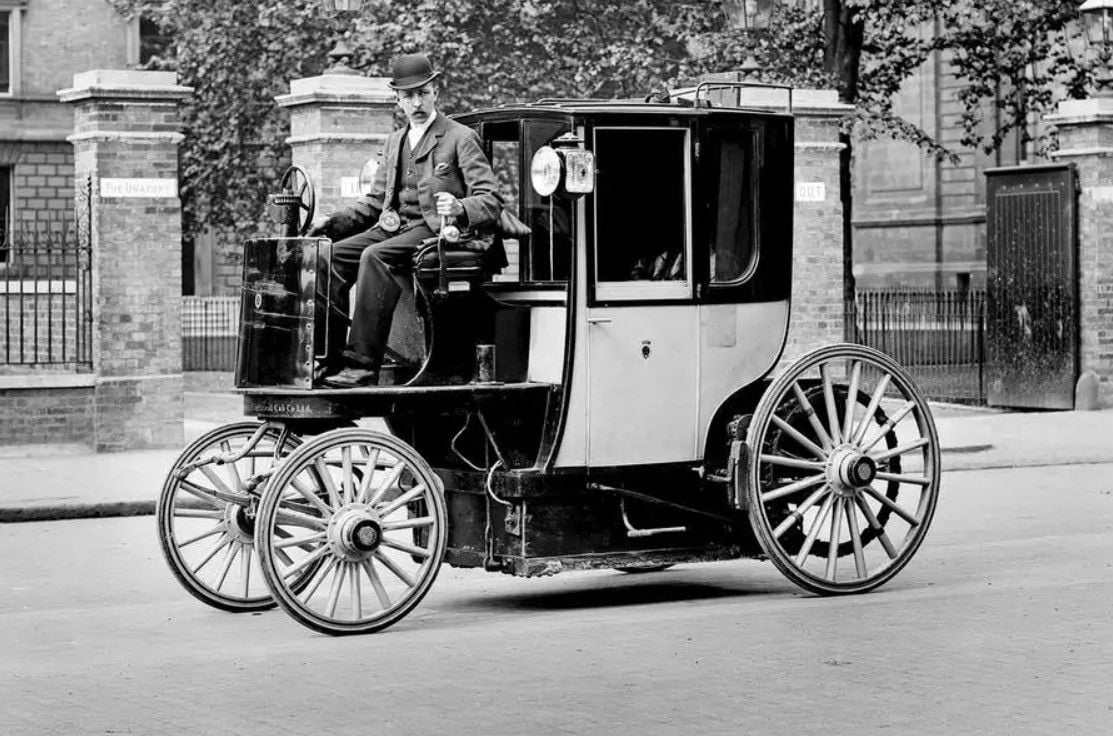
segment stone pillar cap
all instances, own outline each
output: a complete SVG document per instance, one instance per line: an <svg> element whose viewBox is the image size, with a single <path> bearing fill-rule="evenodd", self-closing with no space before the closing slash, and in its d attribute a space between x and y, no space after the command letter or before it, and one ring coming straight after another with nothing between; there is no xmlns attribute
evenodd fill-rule
<svg viewBox="0 0 1113 736"><path fill-rule="evenodd" d="M1044 122L1057 126L1093 123L1106 123L1113 122L1113 98L1105 97L1097 97L1078 100L1070 99L1059 102L1056 113L1044 116Z"/></svg>
<svg viewBox="0 0 1113 736"><path fill-rule="evenodd" d="M319 76L291 80L290 85L290 93L275 98L278 105L282 107L292 107L316 103L394 104L396 94L388 86L389 79L385 77L370 77L355 75L324 74Z"/></svg>
<svg viewBox="0 0 1113 736"><path fill-rule="evenodd" d="M57 97L64 102L74 102L92 98L106 98L146 100L163 100L174 101L186 98L193 92L192 88L178 85L177 73L173 72L130 70L92 70L74 74L73 87L57 91Z"/></svg>

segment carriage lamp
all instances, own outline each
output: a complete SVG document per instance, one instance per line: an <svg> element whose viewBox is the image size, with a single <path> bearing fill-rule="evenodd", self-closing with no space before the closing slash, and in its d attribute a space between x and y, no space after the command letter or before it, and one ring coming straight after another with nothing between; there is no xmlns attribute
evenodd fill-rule
<svg viewBox="0 0 1113 736"><path fill-rule="evenodd" d="M1086 0L1078 7L1082 17L1085 38L1088 45L1095 50L1099 64L1095 77L1095 84L1098 96L1110 96L1113 85L1113 77L1110 73L1110 59L1113 53L1113 0Z"/></svg>
<svg viewBox="0 0 1113 736"><path fill-rule="evenodd" d="M530 174L532 187L540 196L549 196L562 188L565 194L575 197L594 191L595 169L594 153L583 148L583 139L573 133L567 133L553 140L551 146L543 146L538 149L531 160Z"/></svg>
<svg viewBox="0 0 1113 736"><path fill-rule="evenodd" d="M380 164L379 156L375 155L368 159L361 168L358 177L358 189L361 193L366 194L370 192L373 184L374 178Z"/></svg>

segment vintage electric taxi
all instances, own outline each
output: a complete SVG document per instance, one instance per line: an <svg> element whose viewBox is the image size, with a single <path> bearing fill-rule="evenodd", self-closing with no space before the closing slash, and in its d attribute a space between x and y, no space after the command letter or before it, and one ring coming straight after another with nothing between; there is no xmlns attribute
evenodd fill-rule
<svg viewBox="0 0 1113 736"><path fill-rule="evenodd" d="M929 529L940 489L940 449L929 406L907 373L888 356L861 346L834 343L785 362L793 277L794 124L789 90L780 105L729 105L707 85L665 102L561 100L481 111L456 118L479 133L501 183L506 206L528 228L469 234L449 225L415 257L412 290L399 305L388 365L377 387L339 390L316 386L311 366L323 338L314 325L327 286L317 282L319 239L298 236L312 215L312 185L295 169L272 202L290 226L289 236L246 242L237 384L252 420L234 423L205 435L186 448L171 470L159 497L157 519L162 548L173 572L189 592L214 607L247 612L277 604L303 625L332 635L378 631L404 618L426 595L443 563L533 577L589 567L646 572L679 563L746 557L768 558L792 582L817 594L859 593L881 586L908 564Z"/></svg>

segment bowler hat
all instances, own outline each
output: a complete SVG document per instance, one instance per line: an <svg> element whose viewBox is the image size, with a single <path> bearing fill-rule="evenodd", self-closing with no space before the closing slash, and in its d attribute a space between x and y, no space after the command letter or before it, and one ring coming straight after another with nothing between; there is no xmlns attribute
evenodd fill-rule
<svg viewBox="0 0 1113 736"><path fill-rule="evenodd" d="M395 90L406 90L421 87L439 76L440 72L434 71L428 58L422 54L409 54L400 56L395 59L392 69L392 78L388 85Z"/></svg>

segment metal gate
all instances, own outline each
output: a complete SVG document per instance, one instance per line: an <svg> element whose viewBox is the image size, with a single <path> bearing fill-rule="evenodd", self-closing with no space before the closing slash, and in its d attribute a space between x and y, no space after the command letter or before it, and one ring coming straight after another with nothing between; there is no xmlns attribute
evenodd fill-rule
<svg viewBox="0 0 1113 736"><path fill-rule="evenodd" d="M1075 167L1070 164L993 169L987 171L987 273L986 374L989 404L995 406L1059 409L1073 409L1079 362L1077 207L1078 193Z"/></svg>

